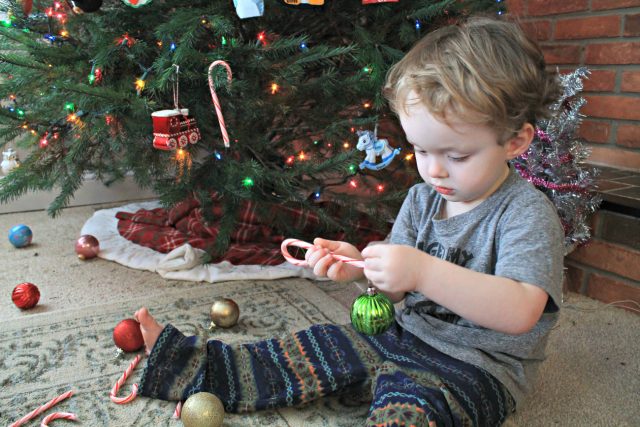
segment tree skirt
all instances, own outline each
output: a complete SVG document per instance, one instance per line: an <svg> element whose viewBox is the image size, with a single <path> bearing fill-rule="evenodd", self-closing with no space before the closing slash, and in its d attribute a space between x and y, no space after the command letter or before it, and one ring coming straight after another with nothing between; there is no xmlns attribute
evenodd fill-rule
<svg viewBox="0 0 640 427"><path fill-rule="evenodd" d="M278 265L234 265L227 261L211 264L201 264L207 256L205 251L195 248L188 244L183 245L165 254L132 242L121 236L118 230L118 219L115 214L122 211L134 213L141 209L151 210L161 207L158 201L134 203L114 208L96 211L92 217L88 219L80 233L94 235L100 241L100 248L99 257L116 262L131 268L157 272L164 278L178 280L216 282L220 281L262 279L270 280L291 277L316 278L310 269L294 266L286 262Z"/></svg>

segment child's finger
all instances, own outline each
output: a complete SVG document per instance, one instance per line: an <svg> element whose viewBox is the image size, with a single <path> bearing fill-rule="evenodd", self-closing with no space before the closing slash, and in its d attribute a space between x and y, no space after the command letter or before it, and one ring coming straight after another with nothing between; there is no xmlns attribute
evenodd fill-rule
<svg viewBox="0 0 640 427"><path fill-rule="evenodd" d="M313 242L314 245L328 249L329 251L333 251L338 250L340 246L340 242L338 241L334 241L321 238L315 238Z"/></svg>
<svg viewBox="0 0 640 427"><path fill-rule="evenodd" d="M384 246L386 245L372 245L363 249L361 253L364 258L371 258L378 257L382 256L382 252L384 251Z"/></svg>

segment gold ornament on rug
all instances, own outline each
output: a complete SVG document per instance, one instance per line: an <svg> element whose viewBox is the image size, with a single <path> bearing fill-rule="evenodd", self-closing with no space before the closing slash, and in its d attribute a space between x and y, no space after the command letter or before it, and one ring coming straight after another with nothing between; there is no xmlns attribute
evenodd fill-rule
<svg viewBox="0 0 640 427"><path fill-rule="evenodd" d="M210 313L211 323L209 329L211 330L216 327L228 328L236 325L240 314L239 306L233 300L226 298L216 298L213 303L210 309Z"/></svg>
<svg viewBox="0 0 640 427"><path fill-rule="evenodd" d="M223 405L219 398L212 394L207 392L200 392L190 396L183 405L181 412L181 419L185 427L218 427L222 426L225 412Z"/></svg>

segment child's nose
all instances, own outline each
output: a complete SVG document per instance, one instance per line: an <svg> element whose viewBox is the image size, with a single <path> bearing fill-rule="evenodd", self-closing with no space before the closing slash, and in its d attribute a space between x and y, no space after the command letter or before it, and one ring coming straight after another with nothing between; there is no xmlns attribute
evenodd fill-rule
<svg viewBox="0 0 640 427"><path fill-rule="evenodd" d="M440 161L434 158L432 158L429 164L428 171L430 177L435 178L442 178L448 176L447 172L445 168Z"/></svg>

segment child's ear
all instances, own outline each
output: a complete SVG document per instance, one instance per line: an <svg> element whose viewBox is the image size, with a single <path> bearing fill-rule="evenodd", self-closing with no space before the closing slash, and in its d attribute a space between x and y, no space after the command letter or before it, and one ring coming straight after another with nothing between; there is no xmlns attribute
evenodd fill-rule
<svg viewBox="0 0 640 427"><path fill-rule="evenodd" d="M525 123L515 136L506 141L505 145L506 151L507 156L509 160L513 159L526 152L529 146L533 139L535 132L533 125L529 123Z"/></svg>

